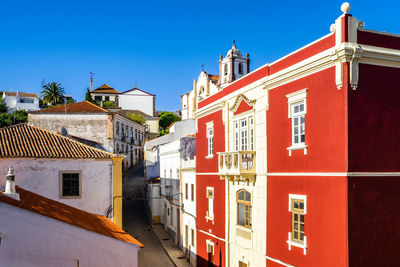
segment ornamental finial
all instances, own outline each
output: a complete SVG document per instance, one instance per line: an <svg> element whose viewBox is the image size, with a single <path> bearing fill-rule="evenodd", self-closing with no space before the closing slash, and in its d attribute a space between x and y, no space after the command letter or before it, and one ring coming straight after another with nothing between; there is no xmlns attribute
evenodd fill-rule
<svg viewBox="0 0 400 267"><path fill-rule="evenodd" d="M344 2L341 6L341 11L345 14L349 12L351 7L350 8L350 4L348 2Z"/></svg>

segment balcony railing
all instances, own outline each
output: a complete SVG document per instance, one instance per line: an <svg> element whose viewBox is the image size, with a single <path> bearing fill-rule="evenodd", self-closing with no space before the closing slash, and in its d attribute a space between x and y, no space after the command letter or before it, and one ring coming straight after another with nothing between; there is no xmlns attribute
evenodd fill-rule
<svg viewBox="0 0 400 267"><path fill-rule="evenodd" d="M218 158L219 174L222 179L228 179L231 181L241 181L249 183L250 182L254 183L256 175L256 165L255 167L256 159L256 151L238 151L234 152L218 152Z"/></svg>

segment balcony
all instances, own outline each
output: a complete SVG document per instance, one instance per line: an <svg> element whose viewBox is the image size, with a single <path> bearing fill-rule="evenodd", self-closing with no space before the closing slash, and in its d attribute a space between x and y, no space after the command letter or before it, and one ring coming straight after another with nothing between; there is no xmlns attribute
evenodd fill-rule
<svg viewBox="0 0 400 267"><path fill-rule="evenodd" d="M256 159L256 151L239 151L235 152L218 152L218 160L219 174L222 179L228 179L229 181L236 182L255 183L256 173L256 165L255 167Z"/></svg>

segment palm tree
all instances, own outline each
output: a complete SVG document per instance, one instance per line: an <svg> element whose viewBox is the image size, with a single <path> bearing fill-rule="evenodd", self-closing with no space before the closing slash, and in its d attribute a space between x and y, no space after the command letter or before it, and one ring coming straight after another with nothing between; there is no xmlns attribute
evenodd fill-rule
<svg viewBox="0 0 400 267"><path fill-rule="evenodd" d="M64 89L61 85L61 84L55 82L51 82L43 85L43 89L41 93L42 98L44 103L49 105L53 105L62 103L63 99Z"/></svg>

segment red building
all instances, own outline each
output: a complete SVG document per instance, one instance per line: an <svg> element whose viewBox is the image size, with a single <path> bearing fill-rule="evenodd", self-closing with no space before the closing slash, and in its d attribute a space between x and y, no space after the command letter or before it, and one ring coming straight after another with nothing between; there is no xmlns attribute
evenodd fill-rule
<svg viewBox="0 0 400 267"><path fill-rule="evenodd" d="M400 219L400 137L400 93L397 77L400 73L400 35L362 29L365 24L348 14L350 6L346 3L342 5L343 13L331 27L331 33L275 62L267 64L231 83L216 93L198 102L196 114L198 119L196 180L197 194L197 243L198 265L205 266L210 262L217 266L238 266L347 266L400 266L400 255L397 251L400 244L400 232L395 229ZM257 171L226 175L226 166L232 166L229 154L238 153L240 163L244 163L245 153L254 155L254 165ZM237 201L237 211L232 203L231 189L250 194L248 201ZM243 229L248 229L250 245L240 244L236 235ZM246 205L245 228L241 227L240 204ZM244 115L248 116L245 125L248 129L242 133L241 126L235 126L238 120L242 123ZM261 265L258 245L265 248ZM265 214L265 227L256 217ZM248 142L255 128L254 143ZM259 240L258 235L264 231L265 240ZM265 181L265 193L259 187ZM244 139L247 146L241 146Z"/></svg>

